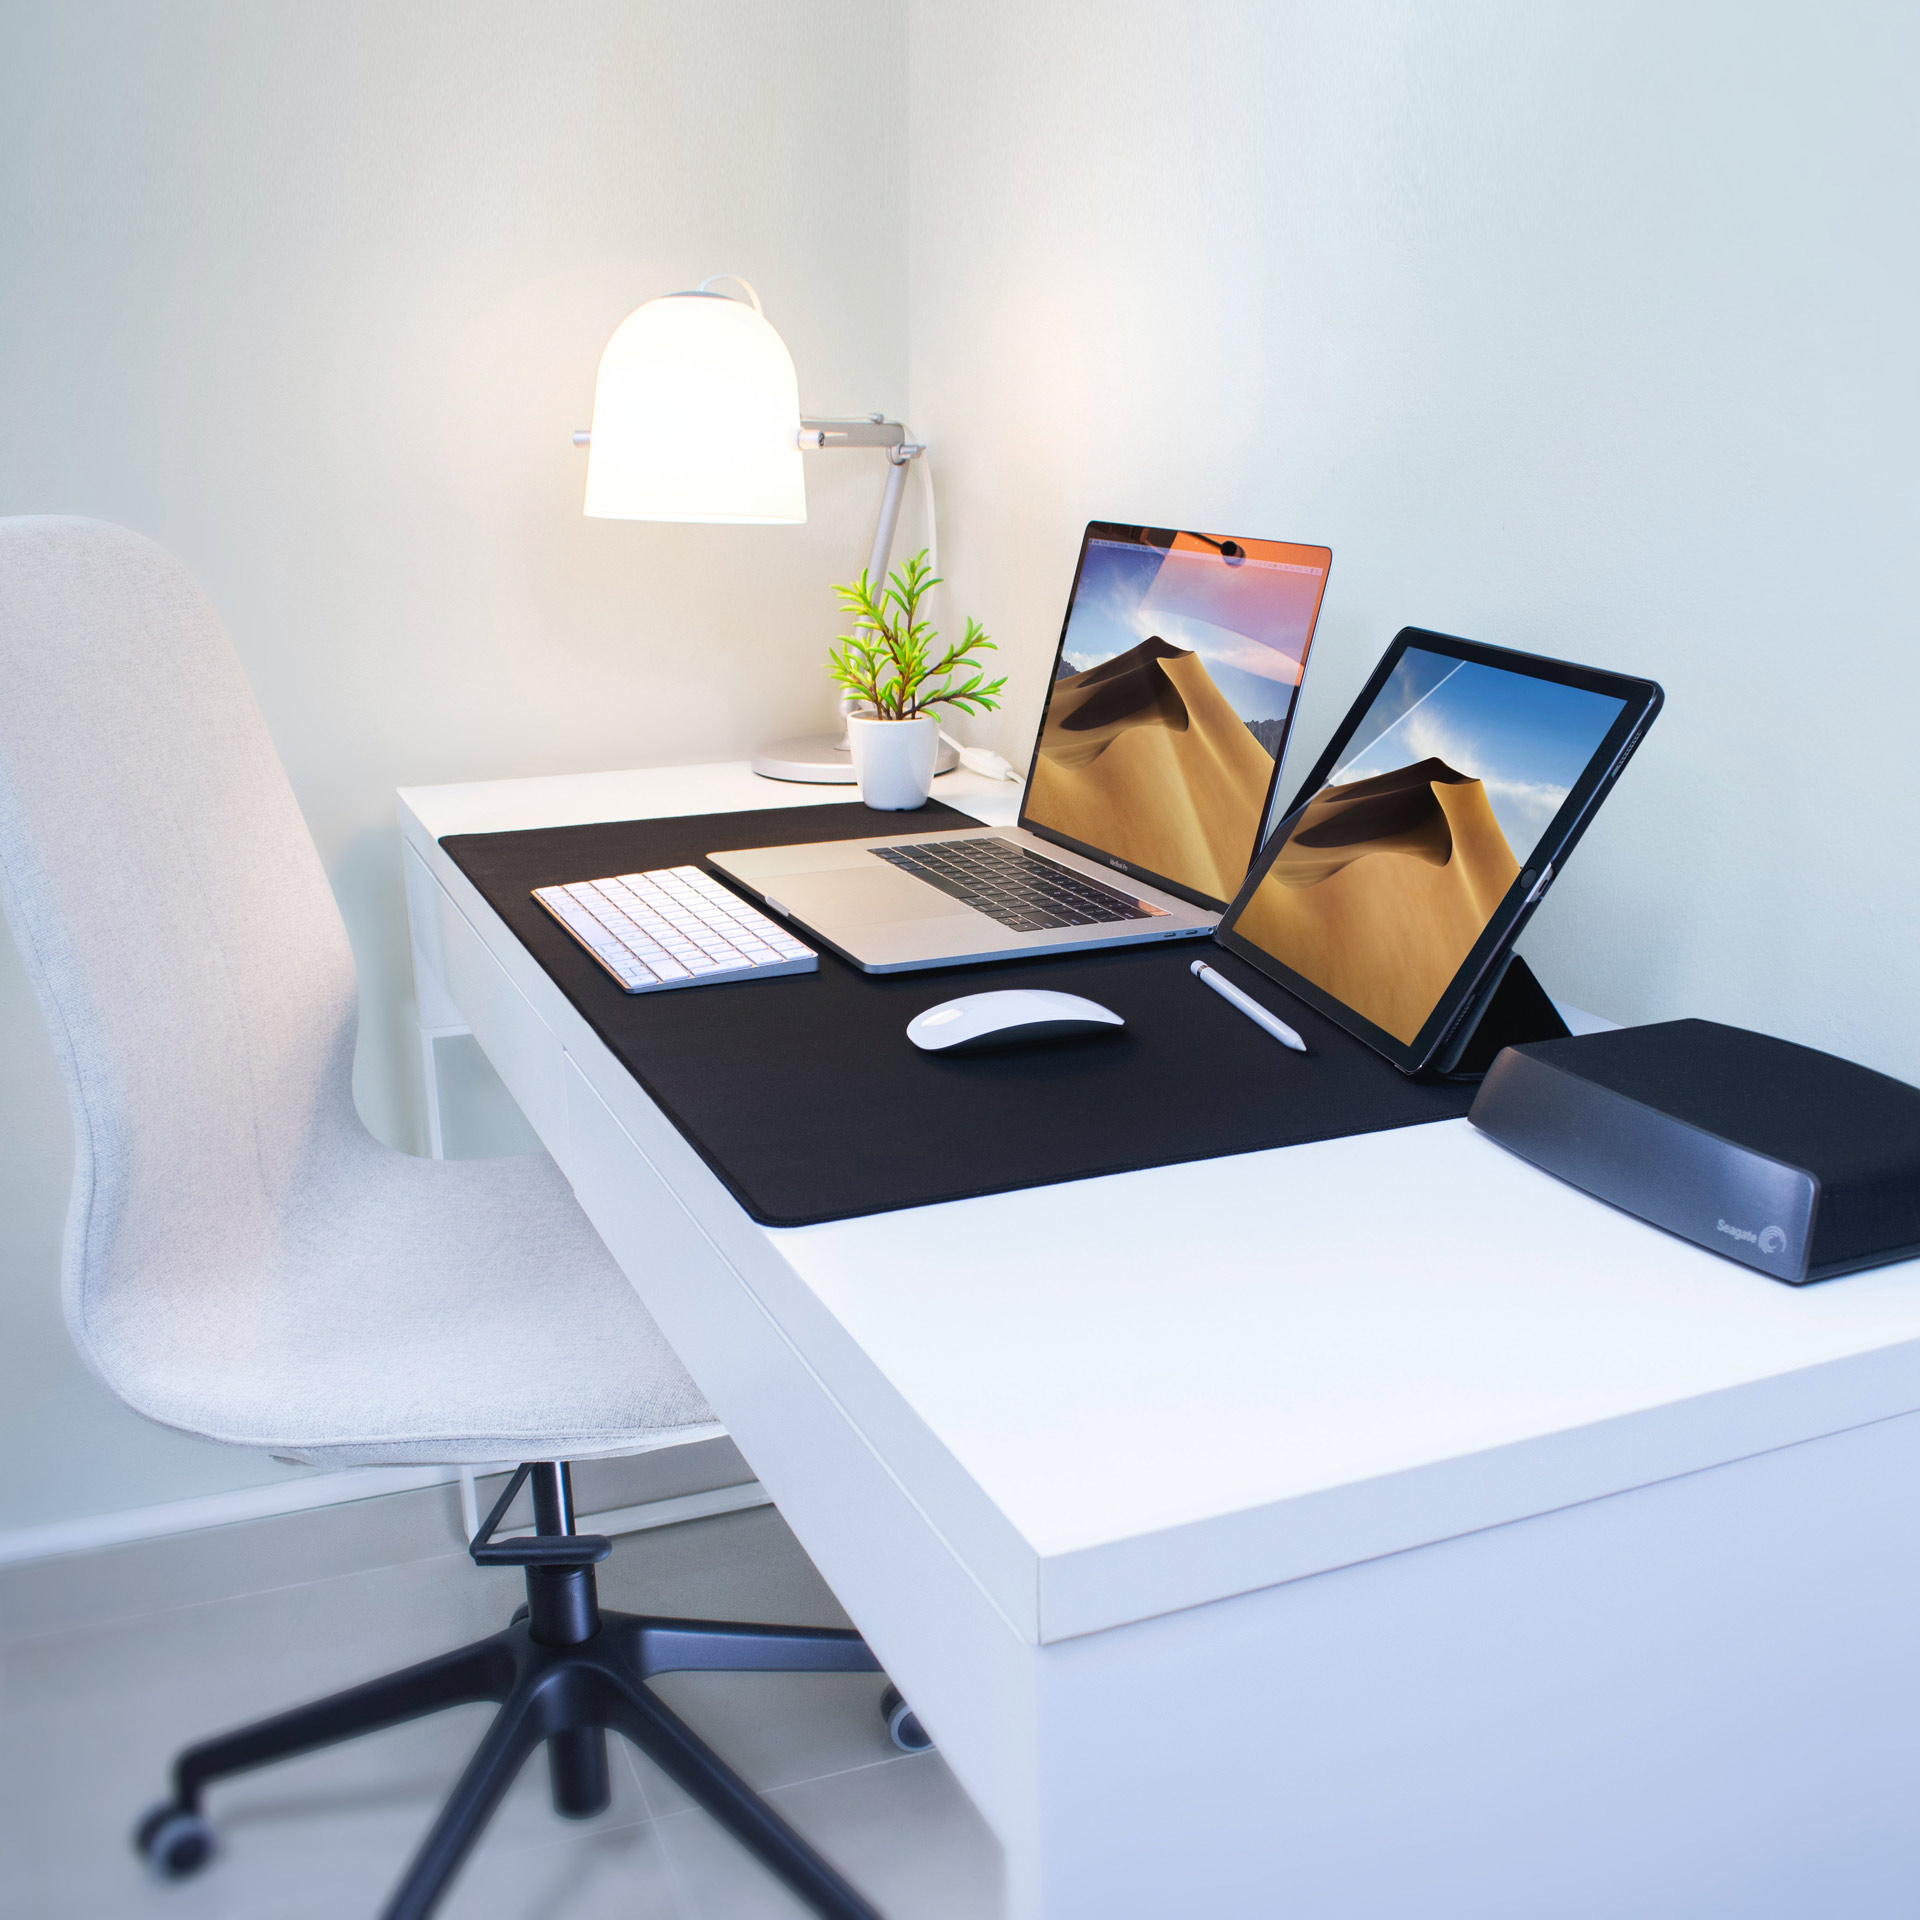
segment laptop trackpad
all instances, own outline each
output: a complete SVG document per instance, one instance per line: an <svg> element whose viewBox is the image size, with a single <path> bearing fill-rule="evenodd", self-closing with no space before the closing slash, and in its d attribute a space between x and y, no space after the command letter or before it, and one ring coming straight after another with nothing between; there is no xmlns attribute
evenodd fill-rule
<svg viewBox="0 0 1920 1920"><path fill-rule="evenodd" d="M911 920L956 919L977 924L981 916L930 886L877 860L866 866L787 876L764 882L770 900L776 900L782 911L804 921L841 930Z"/></svg>

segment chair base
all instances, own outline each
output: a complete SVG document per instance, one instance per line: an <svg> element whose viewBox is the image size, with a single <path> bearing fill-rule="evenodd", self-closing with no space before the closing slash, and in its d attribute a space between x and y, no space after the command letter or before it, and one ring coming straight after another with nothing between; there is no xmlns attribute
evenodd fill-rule
<svg viewBox="0 0 1920 1920"><path fill-rule="evenodd" d="M462 1704L491 1700L500 1709L383 1912L383 1920L427 1920L535 1746L546 1743L554 1805L564 1816L586 1818L606 1809L610 1795L606 1733L628 1738L824 1920L882 1920L877 1910L746 1785L689 1727L653 1696L647 1682L670 1671L877 1672L879 1665L857 1632L673 1619L597 1611L590 1568L567 1573L568 1587L585 1580L583 1637L552 1643L552 1607L542 1605L541 1587L552 1579L529 1568L530 1603L507 1629L470 1646L190 1748L174 1764L172 1798L143 1819L135 1843L160 1872L178 1877L206 1863L214 1843L202 1810L205 1791L218 1779ZM551 1637L534 1637L542 1621Z"/></svg>

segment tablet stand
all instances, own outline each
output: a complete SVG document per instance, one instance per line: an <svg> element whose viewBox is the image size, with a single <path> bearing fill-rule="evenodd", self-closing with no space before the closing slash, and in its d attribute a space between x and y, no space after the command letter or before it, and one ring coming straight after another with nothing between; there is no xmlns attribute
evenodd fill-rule
<svg viewBox="0 0 1920 1920"><path fill-rule="evenodd" d="M1434 1063L1436 1076L1453 1081L1477 1080L1483 1077L1502 1047L1567 1036L1570 1030L1525 961L1515 953L1509 957L1495 985L1468 1009L1457 1032L1450 1038Z"/></svg>

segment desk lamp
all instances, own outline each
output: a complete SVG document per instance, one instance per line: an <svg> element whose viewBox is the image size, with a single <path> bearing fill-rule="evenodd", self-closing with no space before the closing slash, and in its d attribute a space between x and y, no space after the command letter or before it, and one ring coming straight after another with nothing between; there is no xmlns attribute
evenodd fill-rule
<svg viewBox="0 0 1920 1920"><path fill-rule="evenodd" d="M589 517L677 522L796 524L807 520L802 449L883 448L890 464L867 570L872 581L883 582L910 465L918 460L926 483L930 549L933 545L933 503L924 447L912 441L903 425L876 414L857 420L801 418L794 362L751 286L737 275L713 275L696 289L656 298L636 310L613 332L599 366L591 428L572 437L589 451L584 510ZM839 732L802 736L774 743L753 757L753 771L771 778L806 783L853 784L855 779L844 723ZM710 290L719 280L732 280L746 291L746 301ZM936 773L956 764L956 749L943 741Z"/></svg>

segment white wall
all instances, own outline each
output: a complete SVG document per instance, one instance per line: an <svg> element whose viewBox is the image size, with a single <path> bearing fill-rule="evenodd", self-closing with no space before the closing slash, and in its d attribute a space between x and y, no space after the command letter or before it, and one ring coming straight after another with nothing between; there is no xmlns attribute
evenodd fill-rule
<svg viewBox="0 0 1920 1920"><path fill-rule="evenodd" d="M747 272L794 353L809 411L901 410L905 381L903 20L889 0L620 0L437 0L405 4L0 0L0 510L95 514L152 532L199 574L226 618L327 864L352 934L364 995L357 1093L368 1122L389 1141L422 1145L392 790L408 783L744 755L759 739L827 719L833 700L819 663L835 620L828 585L864 560L884 470L875 459L829 454L810 463L811 523L796 529L677 528L584 521L574 428L587 424L599 350L634 305L720 270ZM68 1166L67 1121L50 1057L9 945L0 971L0 1454L35 1471L0 1480L0 1528L259 1481L275 1468L145 1427L81 1374L57 1318L56 1259Z"/></svg>
<svg viewBox="0 0 1920 1920"><path fill-rule="evenodd" d="M1094 516L1328 542L1336 555L1289 772L1297 782L1394 631L1412 623L1656 676L1669 704L1525 943L1551 989L1624 1021L1702 1014L1787 1034L1920 1081L1913 957L1920 928L1920 597L1915 590L1920 192L1920 12L1885 6L1461 4L1167 4L920 0L909 14L914 425L941 453L944 567L1019 664L1018 695L997 728L1003 751L1030 737L1080 526Z"/></svg>
<svg viewBox="0 0 1920 1920"><path fill-rule="evenodd" d="M223 607L333 876L363 970L362 1109L386 1138L420 1143L391 794L398 783L729 755L830 705L816 662L833 617L825 586L864 552L879 476L850 455L812 463L813 522L793 531L586 523L574 450L604 338L638 300L727 267L749 272L795 353L810 410L902 409L939 453L946 572L1005 645L1017 697L982 733L1015 754L1031 732L1080 524L1096 514L1330 542L1336 561L1292 767L1299 773L1394 630L1407 621L1657 675L1670 705L1528 940L1554 989L1626 1020L1700 1011L1818 1042L1920 1079L1909 956L1920 916L1914 540L1916 131L1904 93L1920 59L1914 12L1861 6L1281 5L723 0L589 4L0 0L0 511L86 511L149 529L186 558ZM0 955L0 1443L38 1471L0 1483L0 1526L204 1491L268 1469L143 1427L77 1373L53 1305L66 1119L11 953Z"/></svg>

